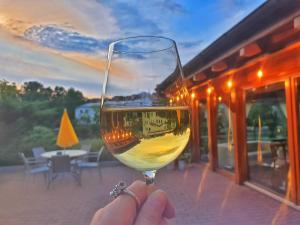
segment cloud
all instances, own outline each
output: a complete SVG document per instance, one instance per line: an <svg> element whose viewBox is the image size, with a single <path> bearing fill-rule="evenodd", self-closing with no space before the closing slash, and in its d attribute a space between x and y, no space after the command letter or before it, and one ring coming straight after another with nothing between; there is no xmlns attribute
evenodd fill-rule
<svg viewBox="0 0 300 225"><path fill-rule="evenodd" d="M171 13L182 14L188 13L187 12L187 10L183 5L172 0L159 0L157 1L153 1L153 5L154 5L158 8L160 8Z"/></svg>
<svg viewBox="0 0 300 225"><path fill-rule="evenodd" d="M98 1L98 2L110 8L112 13L115 17L118 25L124 36L147 34L148 35L155 35L162 33L162 31L158 25L158 24L144 16L139 9L136 2L118 0L114 1L108 0Z"/></svg>
<svg viewBox="0 0 300 225"><path fill-rule="evenodd" d="M198 46L204 41L200 40L197 40L193 41L184 41L178 42L178 46L182 47L183 48L193 48Z"/></svg>
<svg viewBox="0 0 300 225"><path fill-rule="evenodd" d="M102 40L87 36L79 33L80 32L69 31L65 29L61 28L56 25L42 25L38 26L34 26L29 28L24 32L24 36L26 39L47 47L64 51L68 51L90 53L94 53L98 51L107 51L109 43L113 40L106 39Z"/></svg>
<svg viewBox="0 0 300 225"><path fill-rule="evenodd" d="M33 0L0 0L0 26L4 27L15 34L20 36L30 27L37 25L44 25L55 24L61 27L65 27L100 38L104 38L113 37L120 32L120 31L116 23L115 17L111 15L110 9L107 8L101 4L97 4L95 0L53 0L49 1Z"/></svg>

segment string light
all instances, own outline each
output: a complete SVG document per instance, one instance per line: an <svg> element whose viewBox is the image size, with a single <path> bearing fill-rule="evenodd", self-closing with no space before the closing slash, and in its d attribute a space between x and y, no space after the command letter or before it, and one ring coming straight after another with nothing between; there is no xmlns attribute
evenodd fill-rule
<svg viewBox="0 0 300 225"><path fill-rule="evenodd" d="M263 76L263 72L260 68L257 73L257 76L260 80Z"/></svg>

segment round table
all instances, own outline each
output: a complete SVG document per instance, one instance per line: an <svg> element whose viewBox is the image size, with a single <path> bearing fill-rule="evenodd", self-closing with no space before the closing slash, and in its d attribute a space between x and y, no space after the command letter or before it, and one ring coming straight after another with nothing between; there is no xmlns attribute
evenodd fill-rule
<svg viewBox="0 0 300 225"><path fill-rule="evenodd" d="M46 152L41 155L42 157L47 159L51 159L51 157L56 156L63 155L67 155L71 158L75 158L83 156L87 154L87 151L83 150L55 150L57 151L52 151Z"/></svg>

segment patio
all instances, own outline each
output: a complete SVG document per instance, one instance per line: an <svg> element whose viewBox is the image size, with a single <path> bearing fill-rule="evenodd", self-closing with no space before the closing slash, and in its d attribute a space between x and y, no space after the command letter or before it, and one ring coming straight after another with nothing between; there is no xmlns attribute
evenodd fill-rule
<svg viewBox="0 0 300 225"><path fill-rule="evenodd" d="M29 176L25 177L21 171L11 172L0 172L0 225L11 225L87 225L95 211L109 202L108 193L113 185L120 180L124 180L129 183L136 179L141 179L141 175L137 172L122 166L107 166L102 169L103 178L101 180L96 170L84 171L82 175L82 187L78 186L71 177L67 176L54 181L54 187L47 191L43 175ZM167 191L177 211L177 217L172 221L172 225L225 224L241 224L245 225L256 224L277 224L300 224L300 212L286 206L245 186L239 186L220 174L211 172L205 165L192 165L187 171L177 171L161 170L157 177L157 185Z"/></svg>

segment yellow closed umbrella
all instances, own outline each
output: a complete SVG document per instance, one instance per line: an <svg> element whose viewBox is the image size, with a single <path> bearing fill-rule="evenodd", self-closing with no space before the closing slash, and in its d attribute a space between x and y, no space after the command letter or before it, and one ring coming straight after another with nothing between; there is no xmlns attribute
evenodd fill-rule
<svg viewBox="0 0 300 225"><path fill-rule="evenodd" d="M64 109L64 111L63 115L61 119L60 127L56 143L59 146L63 148L67 148L79 143L79 141L74 129L70 120L66 109Z"/></svg>

